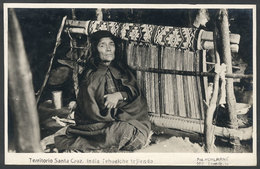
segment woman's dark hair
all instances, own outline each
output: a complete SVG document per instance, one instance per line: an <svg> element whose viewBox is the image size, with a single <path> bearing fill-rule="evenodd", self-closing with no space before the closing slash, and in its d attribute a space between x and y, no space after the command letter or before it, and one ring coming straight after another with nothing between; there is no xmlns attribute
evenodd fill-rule
<svg viewBox="0 0 260 169"><path fill-rule="evenodd" d="M91 55L87 61L87 64L88 68L95 70L96 70L98 65L101 61L100 57L99 59L99 54L97 48L100 39L107 37L111 38L114 41L115 45L115 58L111 63L121 71L124 72L125 70L126 63L124 63L123 58L121 55L122 51L119 51L123 49L118 46L120 46L120 42L119 38L115 37L111 32L107 31L98 31L94 33L90 36L91 47L91 51L92 49Z"/></svg>

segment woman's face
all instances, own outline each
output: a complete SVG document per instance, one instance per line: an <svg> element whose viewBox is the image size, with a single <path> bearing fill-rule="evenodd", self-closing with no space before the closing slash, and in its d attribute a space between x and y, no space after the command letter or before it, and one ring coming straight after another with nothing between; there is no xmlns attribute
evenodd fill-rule
<svg viewBox="0 0 260 169"><path fill-rule="evenodd" d="M100 39L98 45L97 44L97 48L99 55L100 59L104 62L108 62L109 63L114 60L115 56L115 44L113 40L109 37L105 37Z"/></svg>

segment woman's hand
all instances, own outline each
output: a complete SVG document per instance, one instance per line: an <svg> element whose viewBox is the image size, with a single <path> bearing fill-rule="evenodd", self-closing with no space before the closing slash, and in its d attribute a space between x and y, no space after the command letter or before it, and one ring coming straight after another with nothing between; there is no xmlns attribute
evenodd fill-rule
<svg viewBox="0 0 260 169"><path fill-rule="evenodd" d="M110 108L116 108L118 101L123 99L123 98L120 92L116 92L116 93L104 95L105 100L106 99L105 103L105 107Z"/></svg>

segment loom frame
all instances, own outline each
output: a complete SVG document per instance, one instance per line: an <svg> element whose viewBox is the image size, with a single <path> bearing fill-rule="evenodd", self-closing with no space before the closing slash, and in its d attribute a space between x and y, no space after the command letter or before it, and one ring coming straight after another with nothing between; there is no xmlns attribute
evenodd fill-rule
<svg viewBox="0 0 260 169"><path fill-rule="evenodd" d="M168 128L175 129L187 132L193 132L199 134L205 134L204 125L204 121L193 119L185 119L180 117L174 116L168 116L160 114L160 116L152 113L151 112L150 117L151 122L157 126L162 127ZM180 75L199 76L204 78L204 86L207 82L207 77L211 76L212 77L216 77L216 73L206 72L205 65L203 63L203 72L185 71L166 69L158 69L148 68L148 69L136 66L132 68L137 71L158 73L165 74L176 74ZM252 127L241 129L231 129L224 127L220 127L214 126L215 130L213 135L222 137L231 138L235 137L240 139L238 140L246 140L252 138ZM84 21L70 20L65 19L66 21L64 27L65 27L63 31L66 33L77 34L82 34L87 35L85 28L86 23ZM205 38L203 42L199 42L199 44L203 44L197 48L202 51L204 55L207 49L212 49L212 44L208 45L205 45L206 40L214 40L212 32L206 32L206 34L200 36ZM190 129L184 129L180 127L176 127L176 125L172 125L174 121L179 121L185 124L191 123L195 125ZM235 74L225 74L226 78L253 78L253 75ZM235 35L230 34L230 37L233 42L239 43L240 37ZM233 45L233 51L238 51L238 45ZM83 47L71 46L74 48L80 49ZM193 128L200 128L200 130L195 129ZM194 127L199 124L199 127ZM207 60L203 60L204 63ZM78 88L75 86L75 90ZM204 39L199 39L202 41ZM204 92L206 93L206 88ZM77 63L77 61L74 62ZM54 54L53 57L54 59Z"/></svg>

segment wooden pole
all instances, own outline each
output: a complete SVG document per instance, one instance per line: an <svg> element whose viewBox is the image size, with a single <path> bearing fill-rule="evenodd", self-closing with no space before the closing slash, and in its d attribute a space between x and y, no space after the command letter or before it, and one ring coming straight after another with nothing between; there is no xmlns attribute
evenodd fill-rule
<svg viewBox="0 0 260 169"><path fill-rule="evenodd" d="M37 109L33 87L32 80L32 76L26 54L24 47L23 39L19 24L15 13L14 9L9 9L9 13L8 24L9 24L8 31L8 91L9 105L11 110L14 114L14 131L15 136L16 152L42 152L40 144L40 133L38 117Z"/></svg>
<svg viewBox="0 0 260 169"><path fill-rule="evenodd" d="M220 37L221 41L222 53L223 62L227 65L227 69L226 73L228 73L232 74L232 59L230 45L230 38L228 18L228 13L226 9L222 9L220 10L219 21ZM229 121L227 125L232 129L238 129L238 121L236 111L236 99L234 93L233 83L233 79L231 78L227 78L226 83L226 97L229 120ZM240 141L238 137L234 136L234 138L232 138L230 142L233 146L234 148L234 152L240 152L241 150Z"/></svg>
<svg viewBox="0 0 260 169"><path fill-rule="evenodd" d="M214 84L213 88L213 92L212 97L211 99L207 110L205 116L204 135L205 133L205 148L206 152L211 152L213 147L214 142L213 117L217 104L218 99L219 85L219 77L220 77L218 73L215 74L213 85ZM215 59L217 60L216 66L220 66L220 64L219 59ZM216 58L219 58L219 56L217 52L216 53Z"/></svg>
<svg viewBox="0 0 260 169"><path fill-rule="evenodd" d="M214 138L214 134L213 117L217 104L218 99L219 87L219 81L220 77L219 73L216 73L214 78L213 87L213 92L212 97L209 104L207 111L205 115L205 123L204 127L205 141L205 148L206 152L211 152L214 144L215 139ZM214 50L216 64L215 65L215 73L216 71L216 69L220 67L220 63L219 48L217 41L217 36L218 38L219 32L216 24L215 22L215 26L213 34Z"/></svg>
<svg viewBox="0 0 260 169"><path fill-rule="evenodd" d="M46 74L44 80L44 81L40 89L36 94L37 98L37 104L38 104L42 93L45 87L50 75L50 73L54 59L56 52L57 49L61 42L61 34L63 30L63 26L64 27L67 16L65 16L65 18L64 16L59 30L57 35L56 40L55 46L52 54L51 57L50 63Z"/></svg>
<svg viewBox="0 0 260 169"><path fill-rule="evenodd" d="M102 21L103 19L103 15L101 7L100 9L99 7L96 11L97 22L98 21Z"/></svg>
<svg viewBox="0 0 260 169"><path fill-rule="evenodd" d="M76 15L75 8L72 8L72 19L75 20L76 20Z"/></svg>
<svg viewBox="0 0 260 169"><path fill-rule="evenodd" d="M74 37L73 39L70 33L71 32L68 32L68 34L70 38L70 47L71 57L73 60L72 65L73 69L73 73L72 77L73 79L73 83L75 95L76 99L77 98L79 90L78 77L79 67L78 62L77 62L79 58L78 53L79 48L77 48L77 42L76 38L79 38L80 38L81 35L77 35L75 39ZM75 9L72 9L72 19L75 20L77 19L75 11Z"/></svg>
<svg viewBox="0 0 260 169"><path fill-rule="evenodd" d="M220 36L222 52L221 55L225 64L226 64L227 68L226 73L232 74L232 59L230 47L230 36L228 18L228 14L226 9L221 9L220 11L219 20ZM238 123L236 111L236 99L234 93L233 83L233 79L231 78L227 78L226 83L226 95L227 105L229 116L230 123L229 126L231 128L238 128Z"/></svg>

